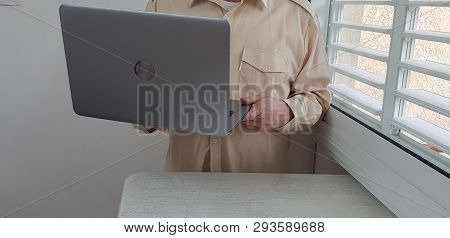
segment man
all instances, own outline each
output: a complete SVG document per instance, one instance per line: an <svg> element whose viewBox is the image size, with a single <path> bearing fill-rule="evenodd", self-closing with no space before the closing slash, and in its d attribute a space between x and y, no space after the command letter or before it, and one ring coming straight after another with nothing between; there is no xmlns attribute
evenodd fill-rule
<svg viewBox="0 0 450 238"><path fill-rule="evenodd" d="M317 18L310 4L305 0L150 0L146 10L154 12L222 18L227 20L231 27L231 71L230 84L235 86L231 96L245 104L251 104L252 108L239 126L227 137L219 137L200 135L185 135L175 134L171 136L166 166L166 170L182 172L235 172L284 173L289 172L288 156L289 134L309 129L320 120L329 107L330 97L327 87L329 80L329 71L325 54L324 44L321 35Z"/></svg>

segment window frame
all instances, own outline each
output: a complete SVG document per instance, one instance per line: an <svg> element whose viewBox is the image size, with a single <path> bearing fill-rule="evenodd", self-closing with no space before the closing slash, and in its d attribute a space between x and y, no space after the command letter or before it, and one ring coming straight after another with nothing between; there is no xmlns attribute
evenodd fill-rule
<svg viewBox="0 0 450 238"><path fill-rule="evenodd" d="M399 89L403 89L408 81L410 77L411 68L407 68L402 62L409 59L413 50L415 39L419 39L413 32L417 20L419 7L424 6L433 6L450 7L450 2L438 1L402 0L395 1L387 0L330 0L329 16L327 34L327 49L329 57L329 61L332 66L336 63L339 50L335 43L339 43L339 35L340 29L354 29L372 32L376 32L390 35L391 39L387 60L385 61L387 65L387 72L385 77L384 94L380 116L381 120L379 121L360 110L354 108L355 102L348 103L333 96L332 105L337 108L398 144L397 147L411 151L416 155L426 161L428 165L432 164L436 166L439 172L450 173L450 160L444 156L430 150L411 138L404 135L399 132L404 131L417 137L424 140L424 135L418 136L398 121L403 115L406 102L411 102L417 105L422 106L414 101L407 100L398 93ZM382 27L373 27L369 29L367 25L362 25L354 24L350 26L340 21L343 8L346 5L355 5L386 5L393 6L394 10L392 27L389 29ZM443 38L435 37L439 41L431 40L437 42L447 39L445 34ZM425 137L425 141L429 143L433 141L433 138ZM333 83L335 72L340 72L334 69L333 72ZM439 113L440 112L426 107L425 108ZM425 36L432 40L433 37ZM353 53L347 50L343 52ZM450 80L446 78L442 78L445 80Z"/></svg>

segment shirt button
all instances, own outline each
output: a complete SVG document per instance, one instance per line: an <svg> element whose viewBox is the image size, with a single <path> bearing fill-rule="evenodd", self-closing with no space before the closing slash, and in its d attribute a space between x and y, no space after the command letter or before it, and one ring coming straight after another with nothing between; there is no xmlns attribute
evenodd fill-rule
<svg viewBox="0 0 450 238"><path fill-rule="evenodd" d="M216 144L218 143L218 139L216 138L212 138L211 141L211 143Z"/></svg>

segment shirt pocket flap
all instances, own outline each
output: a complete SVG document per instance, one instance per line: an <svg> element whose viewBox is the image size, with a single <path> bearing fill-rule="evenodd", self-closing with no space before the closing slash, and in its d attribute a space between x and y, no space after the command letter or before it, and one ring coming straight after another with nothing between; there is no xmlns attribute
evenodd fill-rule
<svg viewBox="0 0 450 238"><path fill-rule="evenodd" d="M245 48L242 57L242 61L252 66L265 73L283 73L287 71L287 61L280 55L275 52L263 50Z"/></svg>

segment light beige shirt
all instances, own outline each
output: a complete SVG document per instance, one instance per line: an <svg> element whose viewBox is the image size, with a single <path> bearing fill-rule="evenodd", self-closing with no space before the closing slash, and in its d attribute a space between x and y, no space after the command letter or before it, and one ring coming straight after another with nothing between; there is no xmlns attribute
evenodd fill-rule
<svg viewBox="0 0 450 238"><path fill-rule="evenodd" d="M146 10L165 13L222 18L227 20L231 27L231 57L230 82L232 86L231 95L232 99L258 95L277 98L286 102L294 114L294 118L284 126L275 131L251 133L241 126L237 127L231 135L224 137L197 135L171 135L166 165L167 171L192 172L196 171L225 172L251 172L280 173L289 172L288 153L290 142L288 135L300 131L307 131L320 120L329 107L330 95L327 89L330 77L325 51L318 20L309 2L305 0L244 0L241 4L228 12L212 1L206 0L150 0Z"/></svg>
<svg viewBox="0 0 450 238"><path fill-rule="evenodd" d="M208 0L215 3L222 7L224 10L229 11L234 8L238 6L242 2L231 2L224 0Z"/></svg>

